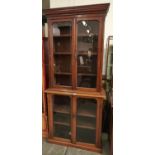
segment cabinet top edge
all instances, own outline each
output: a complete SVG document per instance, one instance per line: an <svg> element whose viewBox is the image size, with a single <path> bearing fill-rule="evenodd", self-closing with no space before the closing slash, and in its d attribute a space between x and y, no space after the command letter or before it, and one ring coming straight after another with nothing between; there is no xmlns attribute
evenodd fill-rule
<svg viewBox="0 0 155 155"><path fill-rule="evenodd" d="M106 3L102 4L88 5L75 6L71 7L52 8L50 9L44 9L43 12L43 16L44 14L47 18L51 16L67 15L74 15L89 14L101 13L106 15L108 11L110 4L111 3Z"/></svg>

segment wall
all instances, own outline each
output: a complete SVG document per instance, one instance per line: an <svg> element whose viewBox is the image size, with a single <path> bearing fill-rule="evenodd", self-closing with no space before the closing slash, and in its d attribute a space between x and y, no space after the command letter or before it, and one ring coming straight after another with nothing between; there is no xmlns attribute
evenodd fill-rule
<svg viewBox="0 0 155 155"><path fill-rule="evenodd" d="M75 6L86 5L93 4L106 3L110 3L110 6L109 11L106 18L105 25L105 39L104 43L106 46L106 40L109 35L113 35L113 11L112 7L113 9L113 4L112 0L50 0L50 8L64 7L71 6ZM103 63L104 61L103 70L103 74L105 74L105 64L106 64L105 60L106 56L106 52L104 52L104 58Z"/></svg>

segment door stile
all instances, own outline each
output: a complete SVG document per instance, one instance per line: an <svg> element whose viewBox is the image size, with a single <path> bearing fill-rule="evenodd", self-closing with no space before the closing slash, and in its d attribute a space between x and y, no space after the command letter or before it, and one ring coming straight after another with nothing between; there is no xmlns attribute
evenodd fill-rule
<svg viewBox="0 0 155 155"><path fill-rule="evenodd" d="M72 143L74 143L75 145L76 141L76 125L77 127L76 123L77 124L76 120L77 110L77 98L74 94L72 97L72 102L71 106L72 104L71 109L71 128L72 126L71 139Z"/></svg>
<svg viewBox="0 0 155 155"><path fill-rule="evenodd" d="M47 94L48 104L48 119L49 133L49 137L52 138L53 138L53 95L51 94Z"/></svg>
<svg viewBox="0 0 155 155"><path fill-rule="evenodd" d="M53 51L53 39L52 35L53 37L52 25L50 20L48 20L48 26L49 24L48 29L48 43L49 55L49 59L48 57L49 61L49 79L50 79L49 83L50 87L53 87L54 85L54 69L53 62L54 64Z"/></svg>
<svg viewBox="0 0 155 155"><path fill-rule="evenodd" d="M74 18L72 22L72 88L75 90L77 86L76 87L77 83L76 80L77 82L77 76L76 78L77 72L77 66L76 68L77 62L77 56L76 51L77 53L76 48L76 28L77 30L76 25L76 19Z"/></svg>
<svg viewBox="0 0 155 155"><path fill-rule="evenodd" d="M97 100L97 108L96 123L96 145L97 147L101 147L101 140L102 132L101 134L102 130L102 116L103 106L103 102L102 104L103 100L99 98Z"/></svg>
<svg viewBox="0 0 155 155"><path fill-rule="evenodd" d="M102 79L102 69L103 57L103 53L104 49L103 48L104 42L103 38L104 32L103 28L104 30L104 22L103 17L100 17L99 20L99 35L100 33L98 40L99 38L98 45L98 57L97 72L97 76L98 74L97 79L97 91L101 91L102 87L102 81L101 83Z"/></svg>
<svg viewBox="0 0 155 155"><path fill-rule="evenodd" d="M77 18L74 18L74 69L73 67L74 73L74 79L75 89L77 89Z"/></svg>

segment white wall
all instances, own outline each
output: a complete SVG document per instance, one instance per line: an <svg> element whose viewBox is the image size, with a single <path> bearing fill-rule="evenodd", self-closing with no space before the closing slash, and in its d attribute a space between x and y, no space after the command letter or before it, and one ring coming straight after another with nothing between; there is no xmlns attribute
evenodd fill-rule
<svg viewBox="0 0 155 155"><path fill-rule="evenodd" d="M110 3L110 6L109 11L106 18L105 27L105 39L104 43L106 46L106 40L109 35L113 35L113 4L112 0L50 0L50 8L64 7L71 6L75 6L86 5L93 4L106 3ZM106 53L104 49L104 58L103 62L104 60L103 71L103 75L105 72L105 63Z"/></svg>

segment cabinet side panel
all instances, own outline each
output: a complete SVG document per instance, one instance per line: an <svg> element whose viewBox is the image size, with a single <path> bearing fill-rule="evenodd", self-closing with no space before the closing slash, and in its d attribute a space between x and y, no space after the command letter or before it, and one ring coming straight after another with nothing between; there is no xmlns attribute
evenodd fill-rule
<svg viewBox="0 0 155 155"><path fill-rule="evenodd" d="M48 118L49 132L49 137L52 138L53 138L53 106L52 99L53 95L51 94L47 94L48 104Z"/></svg>

